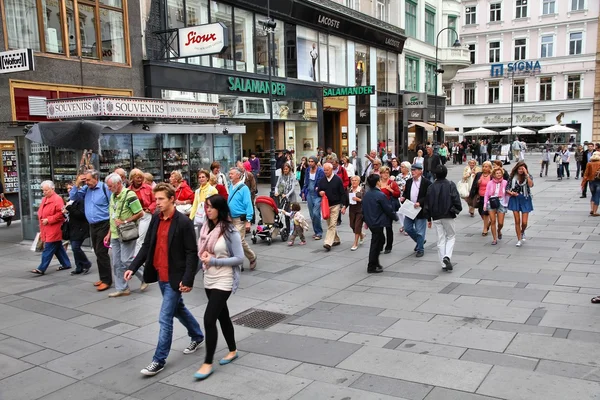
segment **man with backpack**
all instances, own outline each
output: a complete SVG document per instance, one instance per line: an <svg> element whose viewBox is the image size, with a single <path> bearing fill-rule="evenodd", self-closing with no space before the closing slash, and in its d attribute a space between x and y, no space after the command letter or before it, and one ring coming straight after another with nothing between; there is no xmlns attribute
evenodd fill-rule
<svg viewBox="0 0 600 400"><path fill-rule="evenodd" d="M521 155L522 147L518 137L515 137L515 139L511 146L512 151L514 160L516 162L520 161L521 157Z"/></svg>

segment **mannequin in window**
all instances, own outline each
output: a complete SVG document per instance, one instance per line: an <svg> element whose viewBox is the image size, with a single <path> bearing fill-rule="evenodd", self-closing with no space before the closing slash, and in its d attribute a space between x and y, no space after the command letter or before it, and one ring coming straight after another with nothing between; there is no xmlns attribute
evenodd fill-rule
<svg viewBox="0 0 600 400"><path fill-rule="evenodd" d="M316 66L316 62L318 58L318 54L317 47L316 43L313 43L312 48L313 49L309 52L312 61L312 65L311 74L313 81L317 81L317 76L316 78L317 73Z"/></svg>
<svg viewBox="0 0 600 400"><path fill-rule="evenodd" d="M356 84L357 86L361 86L363 81L364 73L364 64L362 60L357 62L356 67L355 78Z"/></svg>

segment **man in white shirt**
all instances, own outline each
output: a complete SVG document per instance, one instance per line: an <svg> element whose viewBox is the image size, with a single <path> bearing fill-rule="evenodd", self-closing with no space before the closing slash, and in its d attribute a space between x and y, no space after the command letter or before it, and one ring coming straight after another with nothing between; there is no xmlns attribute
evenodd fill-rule
<svg viewBox="0 0 600 400"><path fill-rule="evenodd" d="M350 159L350 163L354 166L354 170L356 175L361 176L363 171L362 166L363 168L361 157L360 159L357 155L357 151L356 150L352 150Z"/></svg>
<svg viewBox="0 0 600 400"><path fill-rule="evenodd" d="M391 167L391 162L393 158L396 158L396 156L393 152L391 147L388 147L387 152L382 158L383 164L388 166Z"/></svg>
<svg viewBox="0 0 600 400"><path fill-rule="evenodd" d="M361 180L364 182L369 175L373 173L374 167L373 165L375 160L379 160L377 157L377 151L375 150L371 150L370 154L365 154L365 158L366 157L368 161L364 170L362 176Z"/></svg>
<svg viewBox="0 0 600 400"><path fill-rule="evenodd" d="M423 167L421 164L413 164L411 168L412 178L407 180L400 202L404 202L407 198L414 203L415 207L422 207L425 203L427 192L431 182L427 179L422 179ZM416 246L414 250L416 253L416 257L422 257L424 254L424 247L427 224L427 220L422 209L414 220L405 216L404 223L404 229L409 236L416 242Z"/></svg>

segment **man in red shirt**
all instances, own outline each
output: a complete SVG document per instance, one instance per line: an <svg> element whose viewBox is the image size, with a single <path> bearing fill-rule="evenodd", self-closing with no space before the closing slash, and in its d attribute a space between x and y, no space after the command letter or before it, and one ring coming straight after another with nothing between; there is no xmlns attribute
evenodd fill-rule
<svg viewBox="0 0 600 400"><path fill-rule="evenodd" d="M159 316L160 330L158 344L152 362L145 368L141 370L142 375L153 376L163 370L171 347L173 330L173 318L177 318L186 328L191 339L190 345L184 350L184 354L194 353L204 340L204 336L196 319L185 306L182 297L182 293L189 293L192 289L198 266L198 252L193 223L189 218L175 209L175 190L172 185L165 183L159 183L153 190L156 201L156 207L158 211L152 218L142 247L124 275L125 280L129 280L138 269L145 263L144 274L144 283L158 282L163 298Z"/></svg>
<svg viewBox="0 0 600 400"><path fill-rule="evenodd" d="M129 189L135 192L142 206L144 214L138 221L138 227L139 237L136 242L135 255L139 251L143 243L153 214L156 209L156 201L151 186L145 183L144 175L142 171L136 168L130 171L129 178L130 185Z"/></svg>

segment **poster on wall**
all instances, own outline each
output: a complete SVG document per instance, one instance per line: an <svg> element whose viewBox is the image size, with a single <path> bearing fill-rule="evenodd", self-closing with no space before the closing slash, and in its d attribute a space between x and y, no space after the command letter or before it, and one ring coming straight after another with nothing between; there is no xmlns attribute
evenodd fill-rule
<svg viewBox="0 0 600 400"><path fill-rule="evenodd" d="M319 80L319 73L318 60L319 56L317 40L309 40L299 37L297 39L297 47L298 55L297 53L298 65L298 79L317 81Z"/></svg>

